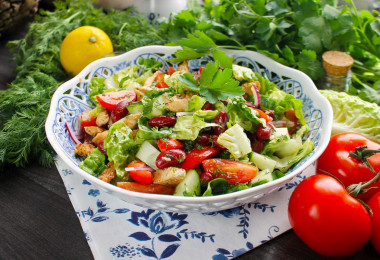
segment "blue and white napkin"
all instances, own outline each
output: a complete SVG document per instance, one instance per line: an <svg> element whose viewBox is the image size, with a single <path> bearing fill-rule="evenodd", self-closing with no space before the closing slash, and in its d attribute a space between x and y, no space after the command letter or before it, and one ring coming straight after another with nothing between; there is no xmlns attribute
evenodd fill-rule
<svg viewBox="0 0 380 260"><path fill-rule="evenodd" d="M107 259L120 258L131 259L135 258L146 259L231 259L257 247L283 233L291 228L287 216L288 201L293 190L303 179L315 173L315 163L277 191L246 205L222 211L210 213L174 213L142 208L115 198L99 189L79 175L72 172L62 160L58 158L56 165L65 185L67 192L82 226L84 233L95 259Z"/></svg>

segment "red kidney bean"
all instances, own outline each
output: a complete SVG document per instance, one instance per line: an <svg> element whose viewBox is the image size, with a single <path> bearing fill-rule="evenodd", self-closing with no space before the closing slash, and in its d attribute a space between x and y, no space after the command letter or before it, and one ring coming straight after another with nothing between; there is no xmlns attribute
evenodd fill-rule
<svg viewBox="0 0 380 260"><path fill-rule="evenodd" d="M99 142L97 146L100 151L101 152L106 155L107 155L106 149L104 147L104 140L103 140L99 141Z"/></svg>
<svg viewBox="0 0 380 260"><path fill-rule="evenodd" d="M213 110L214 109L214 105L208 102L206 102L204 106L203 105L202 110Z"/></svg>
<svg viewBox="0 0 380 260"><path fill-rule="evenodd" d="M200 175L200 178L203 183L204 182L208 182L212 180L213 178L213 174L211 172L207 172L207 171L203 173Z"/></svg>
<svg viewBox="0 0 380 260"><path fill-rule="evenodd" d="M219 111L218 115L215 118L214 122L219 125L220 125L218 128L218 126L214 128L214 130L215 134L219 135L227 130L227 125L226 125L228 120L228 116L226 112L224 111Z"/></svg>
<svg viewBox="0 0 380 260"><path fill-rule="evenodd" d="M127 100L122 100L124 101L119 102L113 110L112 108L110 115L110 119L111 123L115 123L116 122L127 115L128 111L126 107L130 104L129 103Z"/></svg>
<svg viewBox="0 0 380 260"><path fill-rule="evenodd" d="M249 107L254 108L259 108L251 102L250 101L246 101L246 105Z"/></svg>
<svg viewBox="0 0 380 260"><path fill-rule="evenodd" d="M226 150L228 149L218 143L217 140L219 137L219 135L211 135L210 140L211 138L211 146L218 148L222 150Z"/></svg>
<svg viewBox="0 0 380 260"><path fill-rule="evenodd" d="M257 137L261 140L269 140L271 134L273 129L273 126L271 124L267 124L266 127L263 127L261 124L257 127L256 132Z"/></svg>
<svg viewBox="0 0 380 260"><path fill-rule="evenodd" d="M152 127L167 127L175 125L177 118L174 116L158 116L149 120L148 124Z"/></svg>
<svg viewBox="0 0 380 260"><path fill-rule="evenodd" d="M179 149L174 149L172 150L167 150L160 153L156 160L156 166L160 169L162 169L167 168L172 166L176 166L183 162L186 158L186 154L183 150Z"/></svg>
<svg viewBox="0 0 380 260"><path fill-rule="evenodd" d="M204 145L208 144L210 141L210 135L208 134L200 134L197 138L196 140L197 144Z"/></svg>
<svg viewBox="0 0 380 260"><path fill-rule="evenodd" d="M251 147L254 152L259 153L262 151L263 147L263 140L251 140Z"/></svg>

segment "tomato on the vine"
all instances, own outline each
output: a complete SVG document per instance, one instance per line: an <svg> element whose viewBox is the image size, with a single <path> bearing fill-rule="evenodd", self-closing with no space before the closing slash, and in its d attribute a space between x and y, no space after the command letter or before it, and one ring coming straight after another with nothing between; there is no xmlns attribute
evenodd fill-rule
<svg viewBox="0 0 380 260"><path fill-rule="evenodd" d="M371 239L371 243L378 253L380 254L380 192L377 192L376 194L372 196L368 203L368 205L371 209L373 213L372 218L372 228Z"/></svg>
<svg viewBox="0 0 380 260"><path fill-rule="evenodd" d="M302 181L295 189L291 196L289 203L288 212L289 220L295 232L301 239L305 243L313 250L323 255L330 257L341 257L353 254L366 244L370 237L371 231L371 218L369 213L363 204L349 194L339 181L328 175L317 174L309 177Z"/></svg>
<svg viewBox="0 0 380 260"><path fill-rule="evenodd" d="M379 149L380 145L357 133L343 133L332 136L330 141L326 149L317 161L317 173L326 174L326 172L336 177L347 187L350 185L371 180L375 175L364 163L351 156L349 152L354 152L356 147L365 146L370 149ZM358 195L358 198L366 202L377 192L380 191L380 180L365 188L370 188L368 191L362 194ZM380 152L368 158L368 161L376 172L380 172Z"/></svg>

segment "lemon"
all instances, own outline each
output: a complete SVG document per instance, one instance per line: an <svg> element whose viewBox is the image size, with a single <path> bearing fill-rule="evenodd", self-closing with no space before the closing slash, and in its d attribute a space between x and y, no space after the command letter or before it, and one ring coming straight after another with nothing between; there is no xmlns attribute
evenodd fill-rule
<svg viewBox="0 0 380 260"><path fill-rule="evenodd" d="M113 52L113 46L111 41L107 34L102 30L96 27L90 26L83 26L75 29L68 34L64 39L61 46L60 51L60 60L63 67L67 72L77 75L80 71L90 63L109 54Z"/></svg>

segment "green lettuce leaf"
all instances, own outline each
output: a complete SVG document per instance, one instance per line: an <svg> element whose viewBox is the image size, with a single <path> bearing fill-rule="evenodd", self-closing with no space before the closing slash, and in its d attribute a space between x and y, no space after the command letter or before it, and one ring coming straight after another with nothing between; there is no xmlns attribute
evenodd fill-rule
<svg viewBox="0 0 380 260"><path fill-rule="evenodd" d="M119 120L110 127L108 134L104 142L104 146L107 151L109 161L113 161L116 172L118 177L123 180L129 180L129 175L124 169L129 161L133 160L136 153L138 146L133 139L132 130L122 121L124 120Z"/></svg>
<svg viewBox="0 0 380 260"><path fill-rule="evenodd" d="M228 149L228 150L235 159L237 159L251 152L252 150L250 141L247 136L244 132L244 130L240 125L236 124L235 125L228 129L223 133L221 134L217 140L217 143L222 145L223 146Z"/></svg>
<svg viewBox="0 0 380 260"><path fill-rule="evenodd" d="M94 148L88 156L80 164L80 168L87 172L88 173L96 177L98 177L103 171L106 167L106 158L104 154L97 148Z"/></svg>
<svg viewBox="0 0 380 260"><path fill-rule="evenodd" d="M177 118L177 122L174 126L171 136L171 138L185 140L195 140L198 136L201 129L206 127L213 126L218 126L214 123L206 123L203 119L199 117L195 114L188 116L182 116Z"/></svg>

